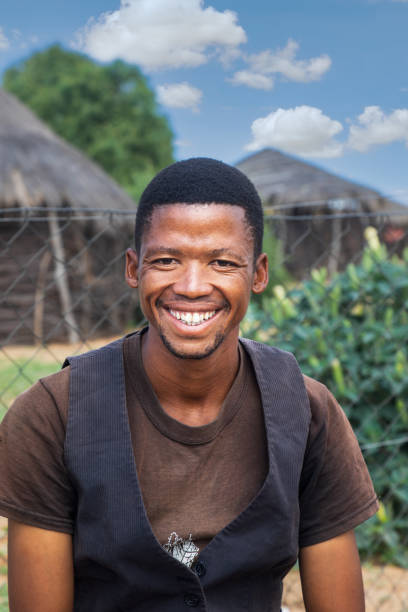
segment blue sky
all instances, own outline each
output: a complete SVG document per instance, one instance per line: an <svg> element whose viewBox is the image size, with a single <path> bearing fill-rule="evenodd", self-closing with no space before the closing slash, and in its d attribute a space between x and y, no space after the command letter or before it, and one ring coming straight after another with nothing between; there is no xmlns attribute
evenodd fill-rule
<svg viewBox="0 0 408 612"><path fill-rule="evenodd" d="M272 146L380 191L385 195L408 204L408 42L408 0L200 0L36 0L0 0L0 71L34 52L55 42L86 53L98 61L110 61L118 57L138 64L155 90L162 110L169 118L175 135L177 159L204 154L232 163L265 146Z"/></svg>

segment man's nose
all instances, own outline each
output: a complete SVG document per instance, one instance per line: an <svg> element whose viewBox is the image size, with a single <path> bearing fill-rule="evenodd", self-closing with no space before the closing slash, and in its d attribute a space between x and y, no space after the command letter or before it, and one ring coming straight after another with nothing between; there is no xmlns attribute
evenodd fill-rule
<svg viewBox="0 0 408 612"><path fill-rule="evenodd" d="M208 295L213 290L208 278L208 272L205 267L198 262L193 262L185 266L180 271L180 275L173 285L173 289L175 293L182 295L191 299L206 295Z"/></svg>

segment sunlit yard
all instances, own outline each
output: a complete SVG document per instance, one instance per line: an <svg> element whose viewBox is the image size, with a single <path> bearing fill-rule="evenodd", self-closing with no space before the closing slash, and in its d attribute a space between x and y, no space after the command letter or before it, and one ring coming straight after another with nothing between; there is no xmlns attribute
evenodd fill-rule
<svg viewBox="0 0 408 612"><path fill-rule="evenodd" d="M40 378L57 371L60 367L58 363L45 362L38 358L31 359L21 358L11 362L7 357L1 355L0 360L0 417L2 418L6 410L11 404L17 395L18 395L28 388L34 382Z"/></svg>

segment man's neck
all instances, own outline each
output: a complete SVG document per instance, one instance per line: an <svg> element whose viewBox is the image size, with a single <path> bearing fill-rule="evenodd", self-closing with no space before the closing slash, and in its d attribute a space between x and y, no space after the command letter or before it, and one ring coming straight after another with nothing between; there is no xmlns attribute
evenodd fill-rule
<svg viewBox="0 0 408 612"><path fill-rule="evenodd" d="M202 426L216 419L221 409L224 400L237 374L239 363L238 340L222 343L210 356L200 359L183 359L175 356L162 344L150 342L148 331L142 338L142 355L145 371L164 410L173 418L189 426Z"/></svg>

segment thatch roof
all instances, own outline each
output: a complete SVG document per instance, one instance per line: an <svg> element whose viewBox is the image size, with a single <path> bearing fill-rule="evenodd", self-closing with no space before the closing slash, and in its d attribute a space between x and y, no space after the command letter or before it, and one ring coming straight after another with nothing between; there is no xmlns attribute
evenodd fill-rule
<svg viewBox="0 0 408 612"><path fill-rule="evenodd" d="M105 172L76 149L60 138L53 132L25 106L12 95L0 89L0 208L47 206L54 207L67 205L73 208L123 210L136 210L136 204Z"/></svg>
<svg viewBox="0 0 408 612"><path fill-rule="evenodd" d="M332 201L334 206L344 200L346 206L348 201L353 202L359 202L359 208L370 212L385 211L401 212L405 217L405 222L408 217L408 207L396 203L383 197L379 192L344 179L313 165L273 149L265 149L240 161L236 166L248 176L257 189L265 206L273 206L288 205L300 203L312 203Z"/></svg>

